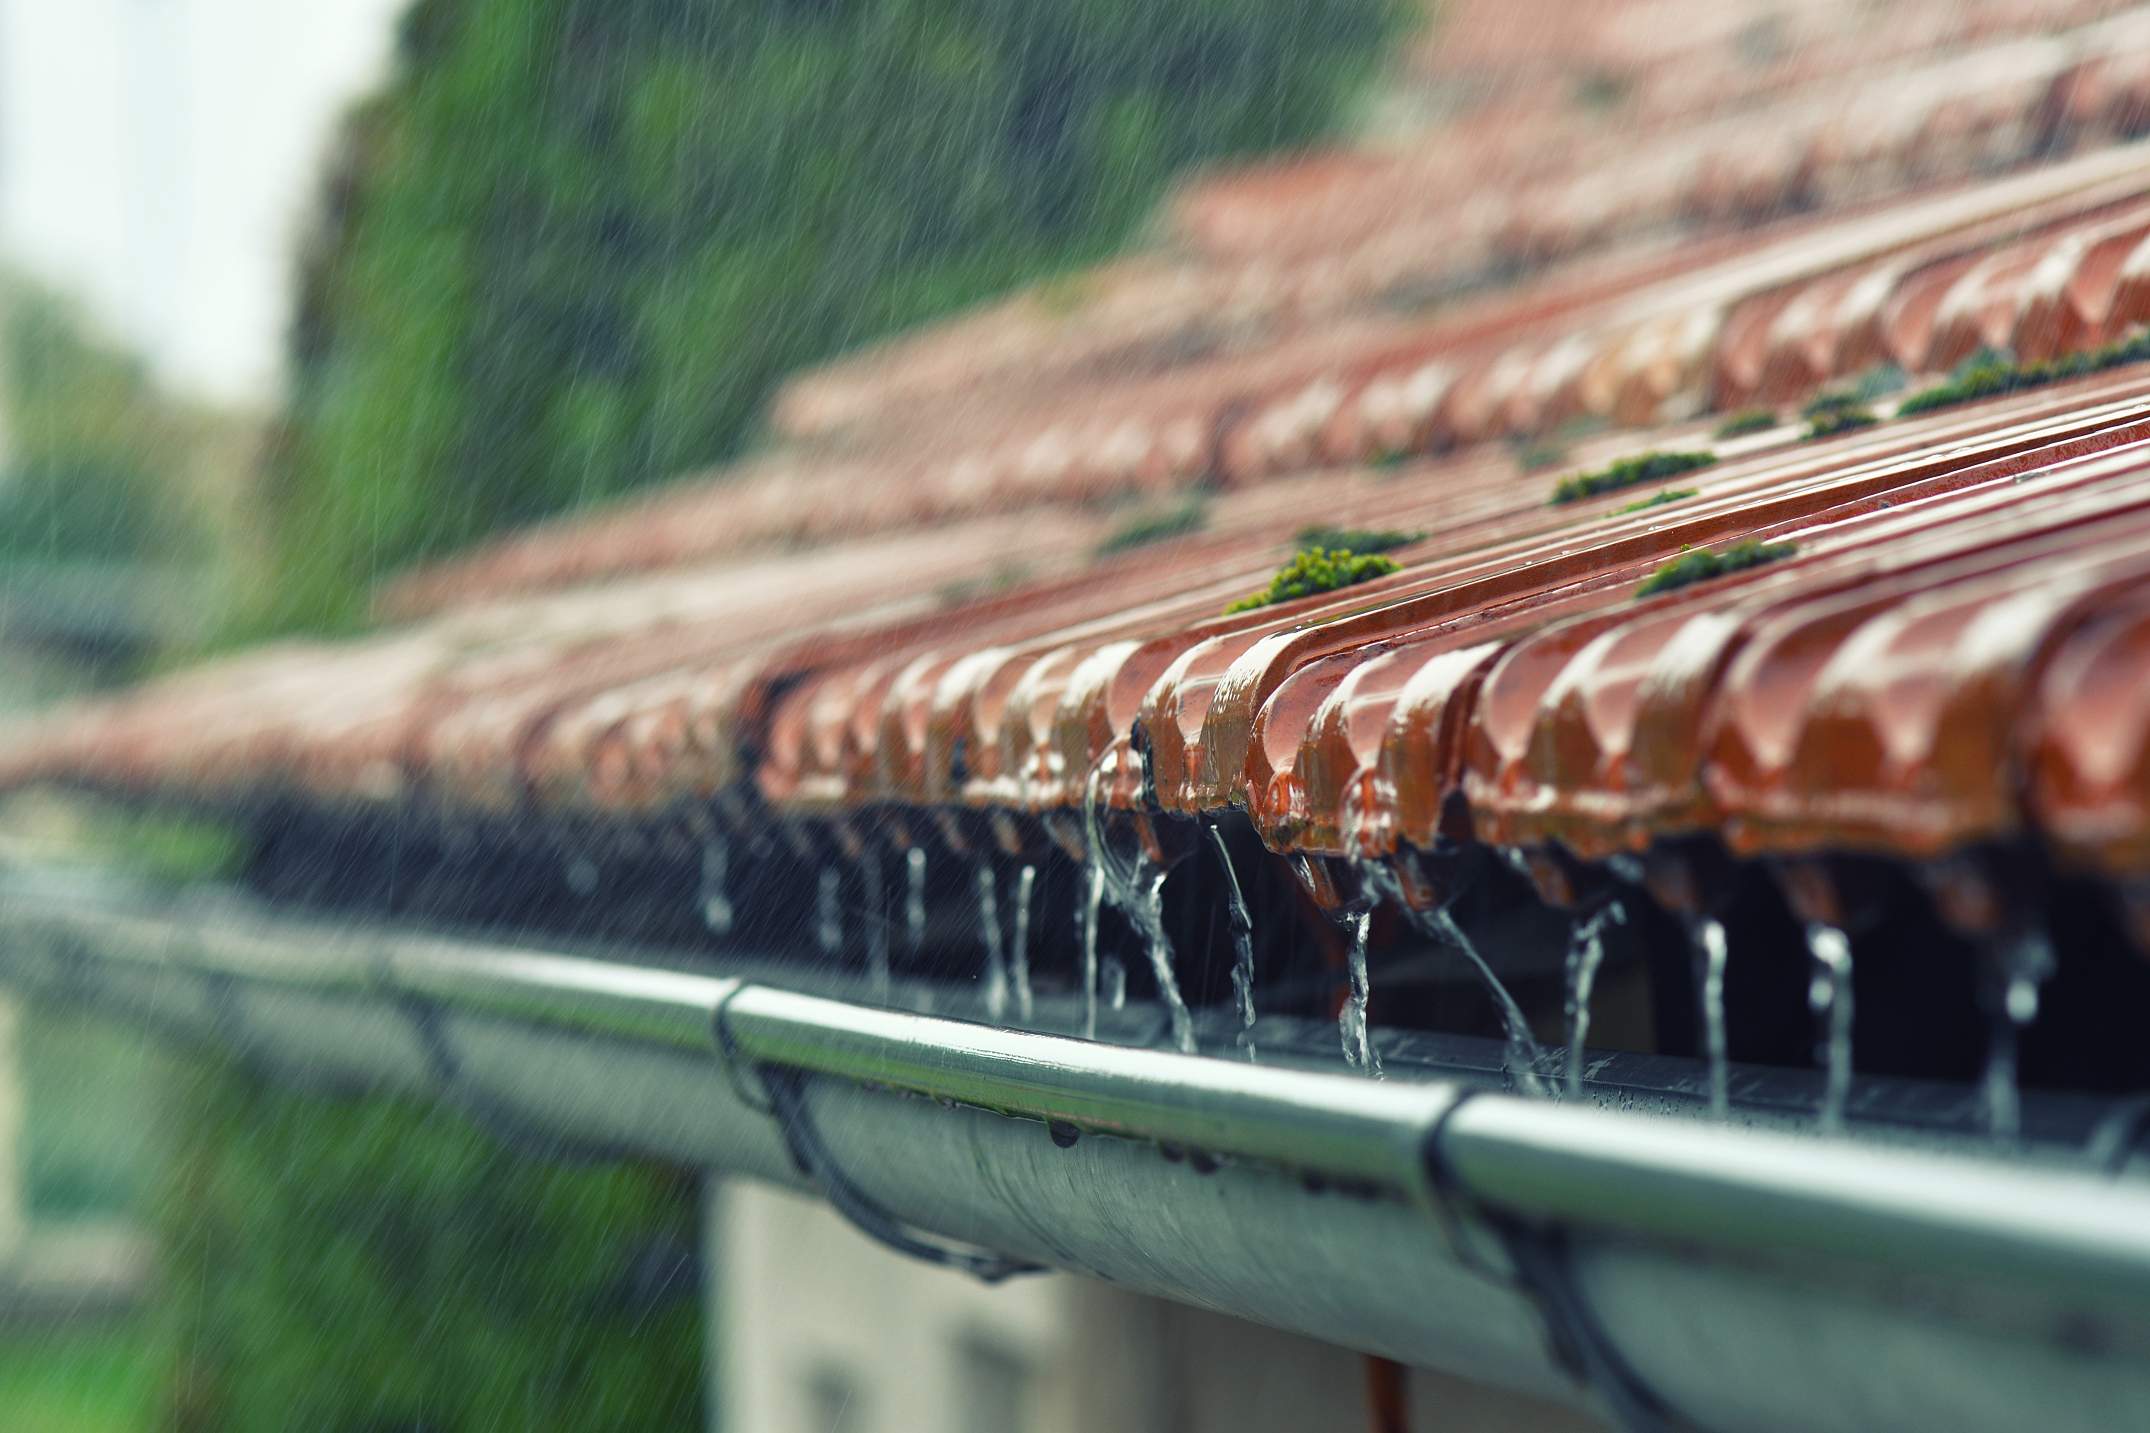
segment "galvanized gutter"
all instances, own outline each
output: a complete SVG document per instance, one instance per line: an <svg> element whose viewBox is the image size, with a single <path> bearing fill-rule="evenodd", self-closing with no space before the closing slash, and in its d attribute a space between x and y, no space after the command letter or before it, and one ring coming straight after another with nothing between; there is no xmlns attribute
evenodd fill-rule
<svg viewBox="0 0 2150 1433"><path fill-rule="evenodd" d="M583 1144L833 1191L927 1247L952 1240L1514 1388L1604 1401L1632 1426L1860 1430L1889 1427L2100 1429L2150 1426L2150 1185L2064 1160L2003 1160L1937 1136L1921 1150L1506 1096L1473 1070L1379 1081L1292 1064L1201 1058L871 1006L722 974L270 915L229 898L156 900L94 878L72 883L33 873L0 881L0 983L31 997L62 999L242 1053L279 1078L434 1095L562 1151Z"/></svg>

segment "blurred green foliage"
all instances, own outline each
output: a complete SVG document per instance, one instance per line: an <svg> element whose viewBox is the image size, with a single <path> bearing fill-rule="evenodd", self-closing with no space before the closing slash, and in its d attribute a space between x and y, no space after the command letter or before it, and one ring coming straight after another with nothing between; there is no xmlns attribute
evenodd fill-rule
<svg viewBox="0 0 2150 1433"><path fill-rule="evenodd" d="M281 566L258 624L336 625L357 619L366 582L381 570L737 452L774 382L798 366L1109 251L1139 224L1176 170L1209 159L1292 146L1331 125L1405 15L1399 0L1054 0L420 0L405 17L396 75L353 119L303 269L288 416L270 459L272 524Z"/></svg>
<svg viewBox="0 0 2150 1433"><path fill-rule="evenodd" d="M154 1335L141 1320L131 1316L115 1320L53 1327L32 1326L0 1332L0 1410L5 1410L5 1427L33 1433L146 1433L156 1427Z"/></svg>
<svg viewBox="0 0 2150 1433"><path fill-rule="evenodd" d="M534 1431L705 1427L698 1192L694 1176L637 1165L571 1166L509 1148L451 1115L384 1097L341 1099L277 1088L204 1056L184 1063L169 1090L178 1156L163 1209L162 1344L169 1358L164 1425L175 1433L247 1433L251 1430Z"/></svg>
<svg viewBox="0 0 2150 1433"><path fill-rule="evenodd" d="M0 281L0 414L5 426L5 468L0 470L0 565L124 563L166 566L201 557L202 528L181 481L189 435L183 420L157 392L134 358L97 340L66 304L18 280Z"/></svg>
<svg viewBox="0 0 2150 1433"><path fill-rule="evenodd" d="M1205 529L1209 520L1208 504L1205 496L1197 493L1164 505L1138 509L1104 538L1094 550L1101 557L1194 535Z"/></svg>

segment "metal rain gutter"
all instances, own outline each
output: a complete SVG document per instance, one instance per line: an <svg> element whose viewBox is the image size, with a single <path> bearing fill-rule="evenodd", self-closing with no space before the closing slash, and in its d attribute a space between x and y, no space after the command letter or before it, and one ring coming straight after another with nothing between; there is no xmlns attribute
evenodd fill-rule
<svg viewBox="0 0 2150 1433"><path fill-rule="evenodd" d="M727 976L270 915L233 899L150 901L111 882L46 875L0 879L0 984L231 1049L285 1080L400 1090L447 1100L513 1131L818 1189L872 1231L964 1257L969 1249L1079 1272L1379 1354L1542 1395L1592 1400L1626 1426L1739 1430L2150 1427L2150 1186L2124 1174L1630 1113L1490 1092L1470 1077L1385 1079L1136 1048L879 1008Z"/></svg>

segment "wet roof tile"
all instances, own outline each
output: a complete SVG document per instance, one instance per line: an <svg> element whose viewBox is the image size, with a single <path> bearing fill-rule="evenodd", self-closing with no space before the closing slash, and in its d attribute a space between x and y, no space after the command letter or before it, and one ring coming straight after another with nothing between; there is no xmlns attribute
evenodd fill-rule
<svg viewBox="0 0 2150 1433"><path fill-rule="evenodd" d="M2150 29L2135 12L2106 21L2089 60L2025 14L1979 28L1934 20L1958 56L1891 30L1877 50L1926 57L1878 95L1784 63L1734 120L1695 122L1710 92L1651 69L1721 38L1635 60L1656 136L1628 161L1543 146L1565 120L1487 137L1515 192L1495 195L1452 153L1367 153L1293 161L1190 189L1173 210L1183 247L1083 277L1065 306L1035 293L798 381L779 402L779 424L807 444L628 506L539 529L395 584L383 600L406 624L376 637L247 653L47 722L0 761L0 780L81 780L135 795L638 826L677 821L939 834L957 843L1081 843L1084 802L1202 816L1240 808L1276 850L1323 857L1473 839L1593 861L1707 833L1751 854L1873 849L1916 860L2037 832L2072 866L2135 883L2150 875L2150 374L2131 368L1803 444L1787 428L1718 444L1675 416L1752 401L1783 405L1883 361L1930 374L1989 344L2041 359L2109 341L2150 317L2150 167L2121 148L1964 183L2036 151L2150 126ZM1667 482L1563 505L1492 440L1588 423L1572 467L1656 448L1714 447L1716 464ZM1229 615L1315 525L1400 529L1399 571L1343 591ZM1561 265L1423 310L1381 306L1444 263L1483 265L1504 245ZM1639 602L1642 580L1686 550L1788 542L1782 560ZM1139 502L1193 491L1204 501L1176 540L1100 557L1100 543ZM1749 233L1746 216L1790 203L1807 212Z"/></svg>

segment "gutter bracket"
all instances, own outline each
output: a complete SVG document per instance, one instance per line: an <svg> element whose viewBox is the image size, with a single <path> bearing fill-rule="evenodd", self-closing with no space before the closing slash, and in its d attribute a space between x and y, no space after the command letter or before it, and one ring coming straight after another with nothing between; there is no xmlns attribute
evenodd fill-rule
<svg viewBox="0 0 2150 1433"><path fill-rule="evenodd" d="M788 1067L743 1061L726 1019L730 1001L748 986L743 982L720 1001L712 1013L711 1026L719 1060L736 1094L747 1107L770 1116L776 1123L795 1167L841 1217L876 1243L912 1259L964 1272L991 1286L1017 1275L1046 1272L1045 1266L939 1238L909 1226L877 1204L843 1173L821 1138L805 1097L809 1072ZM751 1068L764 1096L758 1100L744 1074Z"/></svg>
<svg viewBox="0 0 2150 1433"><path fill-rule="evenodd" d="M1600 1400L1615 1426L1627 1433L1669 1433L1698 1427L1675 1414L1636 1374L1603 1327L1575 1277L1569 1238L1563 1229L1529 1223L1483 1203L1465 1185L1443 1156L1441 1138L1453 1114L1481 1091L1466 1089L1439 1115L1427 1137L1425 1156L1436 1209L1455 1255L1462 1264L1527 1296L1540 1313L1551 1357ZM1492 1230L1509 1262L1508 1270L1494 1268L1468 1238L1466 1217Z"/></svg>
<svg viewBox="0 0 2150 1433"><path fill-rule="evenodd" d="M547 1134L507 1108L471 1081L444 1028L437 1003L397 979L392 953L384 945L373 965L373 977L386 1005L399 1014L410 1027L437 1091L438 1105L463 1117L489 1138L526 1159L563 1164L597 1165L633 1162L639 1158L632 1150L598 1141Z"/></svg>
<svg viewBox="0 0 2150 1433"><path fill-rule="evenodd" d="M760 1073L794 1163L845 1220L874 1241L898 1253L925 1262L959 1270L991 1286L1017 1275L1045 1272L1045 1266L944 1240L911 1228L873 1202L844 1175L822 1143L805 1099L806 1072L781 1068L763 1068Z"/></svg>

